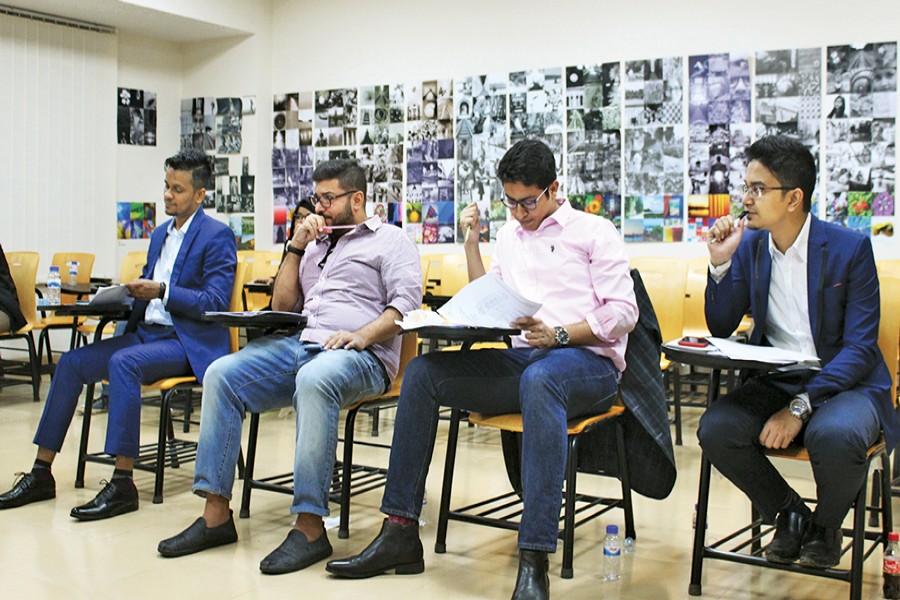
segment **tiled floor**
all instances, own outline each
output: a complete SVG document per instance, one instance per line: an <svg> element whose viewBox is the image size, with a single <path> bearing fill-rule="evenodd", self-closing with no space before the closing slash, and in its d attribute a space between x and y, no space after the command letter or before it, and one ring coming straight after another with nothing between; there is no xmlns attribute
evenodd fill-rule
<svg viewBox="0 0 900 600"><path fill-rule="evenodd" d="M167 472L165 503L152 505L152 475L143 472L136 475L142 504L138 512L95 523L78 523L69 517L70 508L92 499L111 470L103 465L88 464L85 489L73 489L73 479L80 424L77 420L55 465L58 499L0 513L0 598L120 599L125 598L296 598L509 598L518 566L514 533L455 522L450 524L446 555L434 554L433 549L446 439L446 422L440 425L424 514L425 573L417 576L387 576L361 581L334 580L324 572L324 564L315 565L300 573L267 577L258 571L258 561L281 542L291 522L286 495L254 492L251 519L238 519L239 543L180 559L163 559L156 554L157 541L181 531L201 513L202 501L190 493L192 466ZM686 410L685 445L676 449L679 476L673 493L662 502L634 496L638 538L635 553L623 555L622 580L605 584L600 577L601 542L606 522L622 522L616 510L611 521L598 520L577 531L573 580L559 578L560 553L551 557L551 589L554 598L687 599L693 512L697 489L699 451L694 434L700 410ZM704 568L703 597L710 599L784 598L792 600L848 597L848 584L739 565L708 562ZM32 403L28 386L0 389L0 486L5 490L13 483L14 472L29 469L35 452L30 441L44 405ZM486 491L507 489L498 435L492 431L462 427L453 504L475 498ZM337 558L358 552L378 532L380 490L353 498L350 540L339 540L335 531L330 537ZM286 470L291 463L293 422L272 413L264 416L257 473ZM719 537L745 519L750 504L726 481L715 475L708 533ZM866 563L863 598L881 598L880 551ZM807 464L783 464L802 493L813 492ZM156 435L157 408L149 407L144 410L142 434L147 441ZM358 447L359 461L386 465L386 451ZM590 490L616 485L600 478L584 476L580 483ZM100 442L107 418L97 415L92 431L95 448ZM381 441L391 439L393 412L383 413ZM361 415L357 424L358 438L367 438L371 420ZM50 385L45 381L41 397Z"/></svg>

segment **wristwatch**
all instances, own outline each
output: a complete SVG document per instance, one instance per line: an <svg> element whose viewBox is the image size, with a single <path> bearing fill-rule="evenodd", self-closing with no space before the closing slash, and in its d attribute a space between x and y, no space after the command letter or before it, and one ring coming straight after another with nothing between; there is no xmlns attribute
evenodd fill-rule
<svg viewBox="0 0 900 600"><path fill-rule="evenodd" d="M167 287L165 283L164 282L160 282L159 287L158 299L162 300L165 296L166 288Z"/></svg>
<svg viewBox="0 0 900 600"><path fill-rule="evenodd" d="M811 414L811 408L807 400L796 395L790 402L788 406L790 414L803 422L807 422Z"/></svg>
<svg viewBox="0 0 900 600"><path fill-rule="evenodd" d="M292 245L289 241L286 248L287 252L294 254L301 257L305 254L305 251L301 249L297 248Z"/></svg>
<svg viewBox="0 0 900 600"><path fill-rule="evenodd" d="M561 326L557 326L554 328L555 334L555 341L559 347L566 347L569 343L570 338L569 334L565 328Z"/></svg>

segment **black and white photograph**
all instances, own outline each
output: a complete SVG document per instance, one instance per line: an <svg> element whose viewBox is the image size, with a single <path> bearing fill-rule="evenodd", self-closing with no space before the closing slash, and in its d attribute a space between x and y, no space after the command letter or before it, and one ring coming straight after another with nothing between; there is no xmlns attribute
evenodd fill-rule
<svg viewBox="0 0 900 600"><path fill-rule="evenodd" d="M339 88L341 89L322 90L315 92L314 141L316 147L348 147L357 145L358 109L358 90L354 88Z"/></svg>
<svg viewBox="0 0 900 600"><path fill-rule="evenodd" d="M242 99L238 97L232 98L216 98L216 145L218 154L240 154L242 145Z"/></svg>
<svg viewBox="0 0 900 600"><path fill-rule="evenodd" d="M119 144L127 145L156 146L157 105L155 92L126 88L117 88L117 139Z"/></svg>
<svg viewBox="0 0 900 600"><path fill-rule="evenodd" d="M523 139L539 139L548 145L554 154L557 166L557 173L564 189L563 168L564 127L563 68L548 68L514 72L509 73L509 87L510 105L509 112L510 146ZM566 193L562 188L560 194Z"/></svg>

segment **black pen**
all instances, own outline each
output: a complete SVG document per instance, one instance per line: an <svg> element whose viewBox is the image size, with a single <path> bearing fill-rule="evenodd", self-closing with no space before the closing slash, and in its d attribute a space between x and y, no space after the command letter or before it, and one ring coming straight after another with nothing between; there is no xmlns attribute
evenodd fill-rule
<svg viewBox="0 0 900 600"><path fill-rule="evenodd" d="M738 221L744 218L749 214L748 210L744 209L739 213L735 219L735 221ZM710 243L717 243L721 241L722 240L717 239L713 239Z"/></svg>

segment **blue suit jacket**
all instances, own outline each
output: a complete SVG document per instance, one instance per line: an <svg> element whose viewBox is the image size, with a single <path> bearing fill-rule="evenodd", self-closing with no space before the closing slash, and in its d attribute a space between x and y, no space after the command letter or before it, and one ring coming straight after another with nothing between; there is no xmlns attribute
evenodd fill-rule
<svg viewBox="0 0 900 600"><path fill-rule="evenodd" d="M198 209L186 234L175 262L168 290L169 298L165 308L171 315L176 332L186 351L194 375L201 383L207 368L213 361L230 351L228 329L217 324L201 322L204 311L222 311L228 309L236 268L236 247L234 234L229 227L205 215L202 209ZM158 226L153 233L142 278L151 278L165 240L171 219ZM127 330L131 331L143 320L148 302L139 300L134 303Z"/></svg>
<svg viewBox="0 0 900 600"><path fill-rule="evenodd" d="M878 346L878 331L880 319L879 285L870 239L841 226L823 222L812 216L808 246L808 306L812 336L823 368L807 382L805 388L815 408L835 394L852 389L865 395L873 404L880 418L888 446L892 448L900 438L900 425L890 395L892 380ZM768 247L769 235L767 231L745 230L731 267L720 283L708 278L705 308L707 325L714 336L726 337L732 334L749 308L756 322L749 343L768 346L764 336L772 262Z"/></svg>

